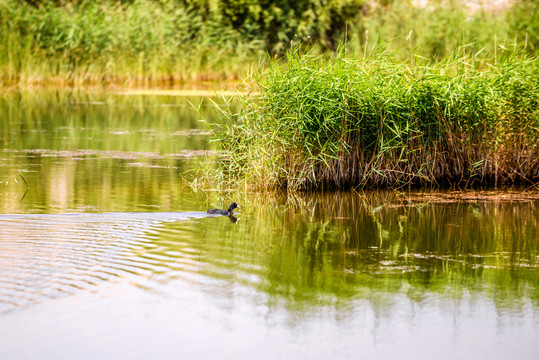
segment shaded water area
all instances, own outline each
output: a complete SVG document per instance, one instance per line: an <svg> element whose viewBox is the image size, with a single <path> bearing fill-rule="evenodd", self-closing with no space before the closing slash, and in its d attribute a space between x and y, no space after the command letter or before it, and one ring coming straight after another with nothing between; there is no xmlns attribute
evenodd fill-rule
<svg viewBox="0 0 539 360"><path fill-rule="evenodd" d="M216 149L189 102L198 105L203 98L191 97L50 92L9 93L0 98L0 176L2 201L0 205L0 351L2 359L188 358L233 359L467 358L480 359L535 359L539 350L539 194L528 189L487 191L300 193L266 193L222 192L183 185L182 178L203 167ZM235 218L206 216L205 209L212 207L226 208L234 200L242 206ZM200 110L209 117L212 113L205 100Z"/></svg>

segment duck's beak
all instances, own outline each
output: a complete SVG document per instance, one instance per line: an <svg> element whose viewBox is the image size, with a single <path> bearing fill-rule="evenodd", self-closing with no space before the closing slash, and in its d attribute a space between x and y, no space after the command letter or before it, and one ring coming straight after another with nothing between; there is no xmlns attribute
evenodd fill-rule
<svg viewBox="0 0 539 360"><path fill-rule="evenodd" d="M237 208L241 208L238 204L237 207Z"/></svg>

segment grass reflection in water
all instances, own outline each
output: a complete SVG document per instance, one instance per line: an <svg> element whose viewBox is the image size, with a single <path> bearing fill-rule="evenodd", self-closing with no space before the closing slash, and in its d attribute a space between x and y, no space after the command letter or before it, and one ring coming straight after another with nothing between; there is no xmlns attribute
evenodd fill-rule
<svg viewBox="0 0 539 360"><path fill-rule="evenodd" d="M148 252L160 256L163 262L174 263L186 253L197 254L199 265L198 272L212 278L226 279L225 288L239 282L267 294L270 302L282 302L294 308L315 308L321 305L342 304L358 298L374 301L391 301L387 295L399 293L419 302L431 295L455 298L487 296L500 308L517 308L526 298L538 305L539 295L537 285L539 278L537 252L538 240L536 212L539 202L533 198L516 201L497 201L493 200L428 202L421 196L410 197L391 192L376 192L360 196L353 193L316 194L307 196L275 195L246 196L241 202L244 211L238 224L231 224L226 218L200 219L192 223L167 223Z"/></svg>

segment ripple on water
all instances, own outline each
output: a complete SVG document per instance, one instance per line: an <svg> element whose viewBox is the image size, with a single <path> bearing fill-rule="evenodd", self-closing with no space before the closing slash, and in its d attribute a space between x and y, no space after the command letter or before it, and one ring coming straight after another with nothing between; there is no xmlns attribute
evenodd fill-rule
<svg viewBox="0 0 539 360"><path fill-rule="evenodd" d="M191 255L182 253L173 255L180 258L173 270L163 266L162 255L146 252L152 248L156 230L165 222L177 221L207 216L203 213L102 213L104 214L22 215L0 215L0 272L2 276L0 284L0 313L42 302L46 299L70 295L82 290L88 290L106 281L127 281L133 285L146 288L153 285L146 279L169 271L196 267L196 259Z"/></svg>

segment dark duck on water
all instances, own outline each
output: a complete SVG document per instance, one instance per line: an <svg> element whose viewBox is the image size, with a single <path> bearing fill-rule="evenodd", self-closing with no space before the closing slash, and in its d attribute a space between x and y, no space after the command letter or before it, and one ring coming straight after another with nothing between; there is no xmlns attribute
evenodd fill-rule
<svg viewBox="0 0 539 360"><path fill-rule="evenodd" d="M233 214L233 210L236 208L240 208L240 206L235 202L234 202L229 206L228 210L215 209L211 209L207 210L208 215L209 214L222 215L226 216L230 216Z"/></svg>

